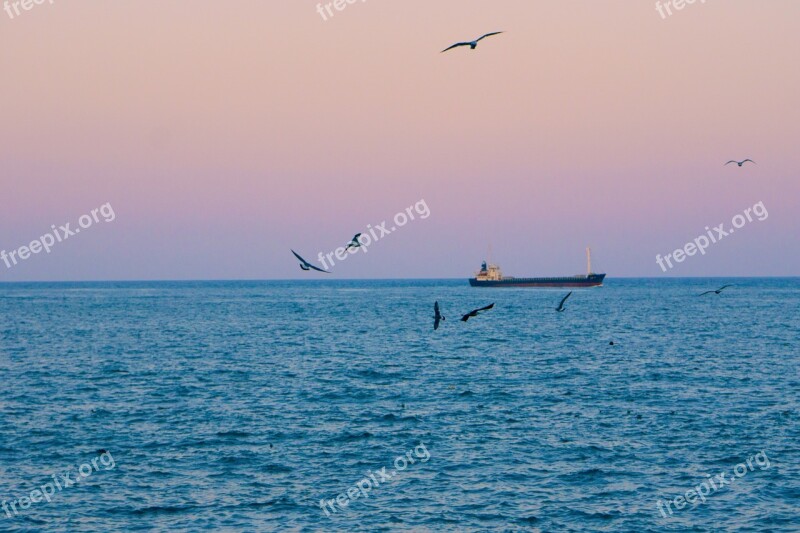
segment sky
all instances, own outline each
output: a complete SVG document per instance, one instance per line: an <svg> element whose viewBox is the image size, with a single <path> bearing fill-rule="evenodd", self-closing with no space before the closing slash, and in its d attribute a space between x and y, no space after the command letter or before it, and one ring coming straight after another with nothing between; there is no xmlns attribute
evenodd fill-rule
<svg viewBox="0 0 800 533"><path fill-rule="evenodd" d="M121 2L47 0L26 12L0 11L0 249L13 252L69 222L73 231L82 216L109 203L115 217L108 223L101 215L83 230L9 267L0 260L0 281L369 278L468 278L489 253L508 276L569 275L585 272L584 247L592 246L595 270L611 277L800 276L798 200L800 196L800 72L798 68L800 1L706 0L662 17L650 0L599 2L592 0L448 0L358 1L324 19L312 0ZM761 202L767 213L664 272L655 259L670 253ZM332 267L333 275L301 272L290 248L312 262L384 222L397 229ZM393 218L422 201L430 213L397 228ZM473 51L463 48L440 54L448 45L502 29ZM747 158L758 162L741 167L723 163Z"/></svg>

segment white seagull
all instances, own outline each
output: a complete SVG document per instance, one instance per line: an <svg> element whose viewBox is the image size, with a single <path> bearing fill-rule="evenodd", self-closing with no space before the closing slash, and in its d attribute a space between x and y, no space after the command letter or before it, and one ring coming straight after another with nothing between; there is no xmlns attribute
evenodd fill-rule
<svg viewBox="0 0 800 533"><path fill-rule="evenodd" d="M746 162L750 162L754 164L756 164L753 160L749 159L746 159L742 161L738 161L732 160L726 163L725 166L726 166L732 163L736 163L739 167L742 167Z"/></svg>
<svg viewBox="0 0 800 533"><path fill-rule="evenodd" d="M325 273L330 273L330 272L319 268L313 265L308 262L293 250L291 250L293 254L300 262L300 268L305 271L313 270Z"/></svg>
<svg viewBox="0 0 800 533"><path fill-rule="evenodd" d="M469 46L473 51L477 46L479 41L487 37L500 34L505 32L500 31L496 32L488 33L473 41L469 42L463 42L457 43L441 51L443 53L457 47L465 46Z"/></svg>
<svg viewBox="0 0 800 533"><path fill-rule="evenodd" d="M561 301L559 305L556 309L557 312L561 312L565 311L564 303L565 303L568 298L572 295L572 291L570 291Z"/></svg>
<svg viewBox="0 0 800 533"><path fill-rule="evenodd" d="M358 248L362 246L361 242L360 241L361 233L357 233L353 238L350 243L348 243L345 249L345 250L349 250L351 248Z"/></svg>

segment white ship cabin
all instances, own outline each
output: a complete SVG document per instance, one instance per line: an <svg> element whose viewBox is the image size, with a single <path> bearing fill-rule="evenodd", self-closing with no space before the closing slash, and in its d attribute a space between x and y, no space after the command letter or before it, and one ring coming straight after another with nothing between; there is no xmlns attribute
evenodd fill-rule
<svg viewBox="0 0 800 533"><path fill-rule="evenodd" d="M487 265L487 262L483 261L481 266L481 270L476 274L476 279L480 281L499 281L503 279L502 273L499 266L491 264Z"/></svg>

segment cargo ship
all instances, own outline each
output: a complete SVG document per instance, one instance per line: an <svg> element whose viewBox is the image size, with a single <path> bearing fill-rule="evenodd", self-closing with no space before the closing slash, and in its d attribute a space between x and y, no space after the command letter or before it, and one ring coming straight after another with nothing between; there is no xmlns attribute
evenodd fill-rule
<svg viewBox="0 0 800 533"><path fill-rule="evenodd" d="M577 288L602 286L606 274L597 274L592 272L591 263L591 250L587 247L587 274L564 277L551 277L519 278L503 276L499 266L483 262L480 270L474 278L470 278L469 282L472 287L531 287L535 288L562 287L568 287Z"/></svg>

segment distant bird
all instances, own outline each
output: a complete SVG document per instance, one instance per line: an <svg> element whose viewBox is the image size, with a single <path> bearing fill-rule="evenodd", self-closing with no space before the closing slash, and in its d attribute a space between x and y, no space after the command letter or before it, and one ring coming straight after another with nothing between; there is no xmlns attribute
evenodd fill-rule
<svg viewBox="0 0 800 533"><path fill-rule="evenodd" d="M562 312L565 310L564 305L567 299L571 296L572 292L571 290L561 301L559 305L556 309L557 312Z"/></svg>
<svg viewBox="0 0 800 533"><path fill-rule="evenodd" d="M467 322L470 317L477 317L479 312L486 311L492 309L494 305L494 303L491 304L485 307L473 310L466 314L462 316L461 321L466 322Z"/></svg>
<svg viewBox="0 0 800 533"><path fill-rule="evenodd" d="M485 38L503 33L502 31L488 33L477 39L473 41L467 42L463 42L457 43L441 51L443 53L457 47L465 46L469 46L473 51L477 46L479 41Z"/></svg>
<svg viewBox="0 0 800 533"><path fill-rule="evenodd" d="M742 161L738 161L732 160L726 163L724 166L726 166L732 163L736 163L739 167L742 167L746 162L750 162L754 164L756 164L754 160L748 159L746 159Z"/></svg>
<svg viewBox="0 0 800 533"><path fill-rule="evenodd" d="M349 250L351 248L358 248L362 246L362 245L359 239L360 239L361 233L357 233L350 242L345 249L345 250Z"/></svg>
<svg viewBox="0 0 800 533"><path fill-rule="evenodd" d="M609 344L611 346L615 345L614 341L610 341Z"/></svg>
<svg viewBox="0 0 800 533"><path fill-rule="evenodd" d="M441 315L439 305L437 300L434 305L434 330L437 330L440 324L440 321L446 321L445 316Z"/></svg>
<svg viewBox="0 0 800 533"><path fill-rule="evenodd" d="M309 263L298 254L292 250L291 250L294 255L300 262L300 268L305 271L314 270L325 273L330 273L330 272L319 268Z"/></svg>
<svg viewBox="0 0 800 533"><path fill-rule="evenodd" d="M716 290L707 291L701 294L700 296L704 296L704 295L713 293L719 295L724 290L729 287L731 287L734 285L726 285Z"/></svg>

